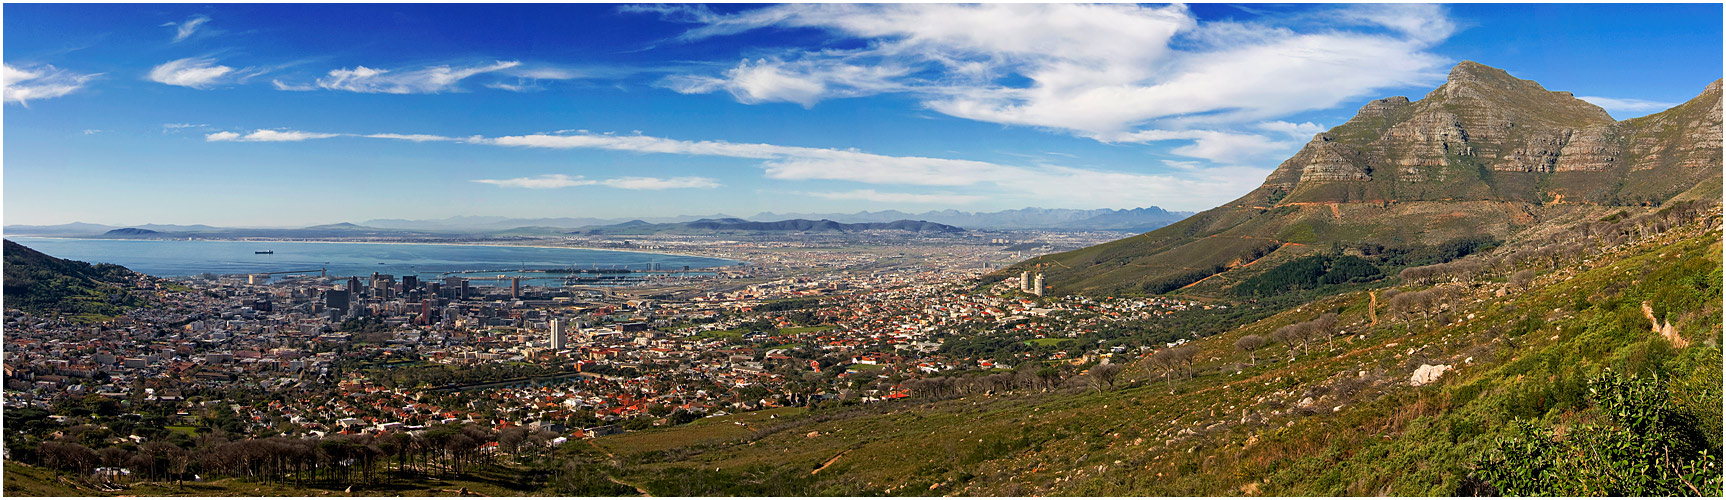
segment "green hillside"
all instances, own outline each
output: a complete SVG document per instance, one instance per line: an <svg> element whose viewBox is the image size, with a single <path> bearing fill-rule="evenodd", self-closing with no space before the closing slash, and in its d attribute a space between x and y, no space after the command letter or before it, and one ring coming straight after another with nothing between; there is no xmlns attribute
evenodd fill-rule
<svg viewBox="0 0 1726 500"><path fill-rule="evenodd" d="M1377 289L1330 296L1192 344L1191 365L1163 365L1153 356L1128 365L1116 390L1098 389L1078 377L1048 392L1011 382L963 395L920 393L913 400L790 415L725 434L695 435L695 426L598 439L595 444L613 454L607 472L658 495L768 494L773 495L1456 495L1540 491L1559 494L1690 494L1679 480L1636 482L1588 476L1586 463L1543 469L1556 490L1498 490L1476 466L1503 457L1524 426L1578 436L1621 436L1628 428L1601 410L1605 396L1625 387L1655 387L1681 445L1718 451L1721 415L1721 232L1717 205L1698 210L1651 211L1613 222L1595 220L1553 229L1588 246L1557 248L1551 232L1512 240L1498 249L1458 261L1483 266L1471 275L1389 281ZM1285 326L1309 322L1328 312L1336 313L1337 337L1273 340L1250 355L1235 345L1244 335L1277 338ZM1700 494L1720 495L1720 456L1673 461L1689 467ZM1435 382L1415 387L1410 378L1424 365L1450 365ZM1641 303L1676 330L1671 339L1650 332Z"/></svg>
<svg viewBox="0 0 1726 500"><path fill-rule="evenodd" d="M81 321L101 321L144 304L145 299L129 291L128 282L137 278L136 274L121 266L110 264L91 265L83 262L55 258L6 239L4 243L4 293L7 307L19 309L35 314L59 314Z"/></svg>

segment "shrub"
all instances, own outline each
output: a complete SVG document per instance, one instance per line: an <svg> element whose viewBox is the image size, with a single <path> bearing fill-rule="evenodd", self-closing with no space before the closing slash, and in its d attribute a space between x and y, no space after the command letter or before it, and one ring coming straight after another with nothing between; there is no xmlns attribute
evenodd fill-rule
<svg viewBox="0 0 1726 500"><path fill-rule="evenodd" d="M1662 496L1720 496L1722 489L1721 462L1717 450L1709 446L1696 418L1671 401L1666 387L1656 378L1626 378L1610 371L1589 381L1588 398L1606 425L1576 425L1562 440L1552 431L1523 420L1516 421L1509 435L1498 440L1496 448L1476 460L1473 476L1491 485L1498 493L1509 496L1557 495Z"/></svg>

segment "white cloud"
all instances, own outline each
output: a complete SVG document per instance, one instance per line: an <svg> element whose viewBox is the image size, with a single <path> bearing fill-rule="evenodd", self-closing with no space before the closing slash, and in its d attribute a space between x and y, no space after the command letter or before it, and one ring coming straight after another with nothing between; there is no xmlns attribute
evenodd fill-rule
<svg viewBox="0 0 1726 500"><path fill-rule="evenodd" d="M509 187L535 189L548 189L592 185L597 184L597 181L585 179L579 176L573 177L561 174L549 174L535 177L529 177L509 179L479 179L472 182L490 184L503 187Z"/></svg>
<svg viewBox="0 0 1726 500"><path fill-rule="evenodd" d="M301 131L260 129L248 134L242 135L238 133L225 131L206 134L206 142L232 141L237 142L296 142L313 139L321 139L341 136L345 134L305 132Z"/></svg>
<svg viewBox="0 0 1726 500"><path fill-rule="evenodd" d="M1377 91L1441 81L1447 60L1427 51L1457 31L1444 7L1428 5L1330 5L1299 16L1266 16L1257 21L1200 21L1183 6L1044 4L943 5L939 4L788 4L719 15L702 6L627 7L623 11L659 13L667 19L697 24L681 38L696 40L765 28L813 28L865 44L855 49L814 48L758 57L716 74L677 74L661 80L661 85L683 93L729 92L739 103L788 102L809 106L826 99L892 92L913 95L926 109L965 119L1054 130L1111 142L1144 131L1198 131L1154 140L1188 140L1194 143L1171 152L1225 163L1290 153L1302 143L1276 136L1317 131L1309 124L1287 124L1274 120L1299 112L1331 108Z"/></svg>
<svg viewBox="0 0 1726 500"><path fill-rule="evenodd" d="M58 69L50 65L41 65L29 67L16 67L5 63L0 78L3 78L3 89L0 93L5 103L16 103L28 107L28 101L61 97L83 88L87 82L102 74L78 74Z"/></svg>
<svg viewBox="0 0 1726 500"><path fill-rule="evenodd" d="M856 190L839 192L811 192L802 194L828 199L845 200L858 200L888 203L902 203L956 205L974 203L988 198L984 196L952 194L953 193L925 194L886 192L881 192L871 189Z"/></svg>
<svg viewBox="0 0 1726 500"><path fill-rule="evenodd" d="M1170 152L1178 155L1208 160L1221 164L1235 164L1249 162L1254 160L1275 159L1286 156L1285 152L1298 148L1302 141L1288 140L1275 140L1258 134L1205 130L1143 130L1129 133L1093 135L1094 139L1105 142L1150 142L1176 140L1189 140L1190 144L1173 148ZM1285 133L1299 129L1298 125L1289 124L1285 129L1276 131Z"/></svg>
<svg viewBox="0 0 1726 500"><path fill-rule="evenodd" d="M379 134L371 134L362 136L370 138L405 140L415 142L441 142L456 141L461 140L456 138L432 135L420 134L404 134L383 133Z"/></svg>
<svg viewBox="0 0 1726 500"><path fill-rule="evenodd" d="M1593 96L1577 96L1577 98L1591 103L1617 115L1632 115L1637 116L1667 110L1680 104L1674 103L1634 99L1613 98Z"/></svg>
<svg viewBox="0 0 1726 500"><path fill-rule="evenodd" d="M587 179L581 176L570 176L562 174L548 174L535 177L528 177L509 179L481 179L472 181L504 187L535 189L548 189L596 185L633 190L655 190L697 188L717 188L721 185L713 179L701 177L654 178L650 177L626 177L598 180Z"/></svg>
<svg viewBox="0 0 1726 500"><path fill-rule="evenodd" d="M100 129L86 129L82 131L83 135L95 135L102 132Z"/></svg>
<svg viewBox="0 0 1726 500"><path fill-rule="evenodd" d="M208 88L219 83L225 83L225 77L238 76L235 68L216 64L216 59L193 57L166 62L153 68L147 76L151 81L171 85L202 89Z"/></svg>
<svg viewBox="0 0 1726 500"><path fill-rule="evenodd" d="M653 190L699 188L716 188L722 186L715 179L701 177L677 177L669 178L635 177L631 176L604 180L599 182L602 185L621 189L640 190Z"/></svg>
<svg viewBox="0 0 1726 500"><path fill-rule="evenodd" d="M276 90L287 91L312 91L317 89L316 86L309 84L292 84L286 83L278 79L276 79L271 81L272 85Z"/></svg>
<svg viewBox="0 0 1726 500"><path fill-rule="evenodd" d="M164 27L175 27L175 33L172 42L177 43L185 40L192 36L200 27L211 20L211 18L202 14L194 16L183 22L177 23L171 22L163 24Z"/></svg>
<svg viewBox="0 0 1726 500"><path fill-rule="evenodd" d="M196 128L205 127L208 125L202 124L180 123L166 123L161 126L165 129L175 129Z"/></svg>
<svg viewBox="0 0 1726 500"><path fill-rule="evenodd" d="M476 75L513 68L520 65L520 61L499 61L489 64L461 67L454 67L447 65L428 67L411 71L379 69L362 66L333 70L324 77L316 79L316 86L326 89L365 93L419 94L461 90L457 85L463 80ZM305 90L307 86L278 82L274 85L281 90Z"/></svg>
<svg viewBox="0 0 1726 500"><path fill-rule="evenodd" d="M835 59L809 58L790 62L774 59L743 60L738 66L726 71L722 78L693 75L676 75L662 79L659 85L684 94L707 93L724 90L743 103L788 102L810 107L820 100L837 97L854 97L901 90L904 86L893 81L909 72L908 68L889 65L858 65Z"/></svg>

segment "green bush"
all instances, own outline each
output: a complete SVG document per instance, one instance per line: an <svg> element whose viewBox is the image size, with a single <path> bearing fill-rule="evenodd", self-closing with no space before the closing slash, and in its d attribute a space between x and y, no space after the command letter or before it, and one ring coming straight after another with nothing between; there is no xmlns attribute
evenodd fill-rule
<svg viewBox="0 0 1726 500"><path fill-rule="evenodd" d="M1698 419L1672 402L1667 387L1657 378L1628 378L1609 371L1589 381L1588 399L1605 424L1584 424L1573 427L1563 435L1525 420L1516 421L1509 436L1497 440L1496 449L1476 459L1474 477L1490 485L1499 494L1510 496L1720 496L1722 489L1721 463L1718 451L1710 446Z"/></svg>

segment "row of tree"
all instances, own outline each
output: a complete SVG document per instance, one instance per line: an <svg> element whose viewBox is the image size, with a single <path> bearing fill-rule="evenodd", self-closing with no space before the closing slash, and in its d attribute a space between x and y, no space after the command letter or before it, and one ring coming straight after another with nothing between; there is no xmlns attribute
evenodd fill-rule
<svg viewBox="0 0 1726 500"><path fill-rule="evenodd" d="M166 441L148 441L134 448L115 446L95 450L70 440L43 441L31 454L39 466L80 474L91 474L98 467L129 470L133 477L150 480L183 480L193 475L239 477L267 482L303 484L321 482L346 483L374 483L384 467L400 475L461 474L476 464L494 464L500 455L519 459L537 456L548 448L557 433L513 427L497 431L478 425L442 424L421 431L294 438L281 436L229 440L221 431L200 436L189 449Z"/></svg>

